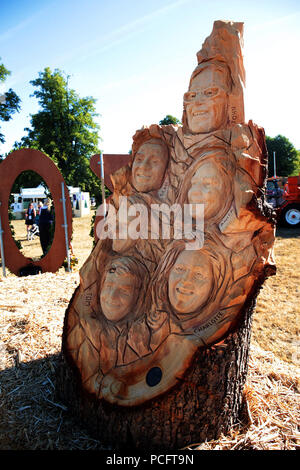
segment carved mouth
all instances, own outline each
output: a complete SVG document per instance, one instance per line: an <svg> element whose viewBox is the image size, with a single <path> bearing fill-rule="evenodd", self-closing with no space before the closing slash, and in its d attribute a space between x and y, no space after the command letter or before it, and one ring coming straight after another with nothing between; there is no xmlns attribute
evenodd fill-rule
<svg viewBox="0 0 300 470"><path fill-rule="evenodd" d="M199 111L192 113L192 116L195 117L203 116L203 115L207 114L207 111Z"/></svg>
<svg viewBox="0 0 300 470"><path fill-rule="evenodd" d="M206 203L206 202L201 194L197 193L192 193L190 194L189 195L189 202L192 204L202 204Z"/></svg>
<svg viewBox="0 0 300 470"><path fill-rule="evenodd" d="M150 180L151 178L151 176L146 175L142 174L144 175L138 174L140 175L136 175L136 178L141 179Z"/></svg>
<svg viewBox="0 0 300 470"><path fill-rule="evenodd" d="M176 290L176 292L182 295L189 296L193 295L195 293L192 290L181 287L177 287Z"/></svg>
<svg viewBox="0 0 300 470"><path fill-rule="evenodd" d="M120 304L114 302L106 301L106 303L109 307L118 308L120 307Z"/></svg>

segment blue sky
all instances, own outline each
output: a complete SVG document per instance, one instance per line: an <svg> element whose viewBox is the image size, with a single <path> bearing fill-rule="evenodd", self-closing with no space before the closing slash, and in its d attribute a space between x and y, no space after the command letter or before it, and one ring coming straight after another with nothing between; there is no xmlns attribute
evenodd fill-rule
<svg viewBox="0 0 300 470"><path fill-rule="evenodd" d="M190 76L196 64L196 54L207 36L211 33L214 20L221 19L244 22L244 63L246 70L245 108L247 120L251 119L265 129L267 135L274 136L280 133L289 138L296 148L300 150L300 130L299 123L300 95L299 91L300 69L300 0L147 0L0 0L1 29L0 34L0 60L13 73L0 89L0 94L11 86L22 100L22 109L9 123L0 123L7 142L0 146L0 154L10 151L13 143L24 135L24 128L30 125L30 114L38 110L37 100L31 96L33 89L29 82L37 77L39 72L48 66L52 69L58 68L70 76L69 85L81 96L92 96L97 99L98 122L101 128L98 135L103 139L99 147L106 153L127 153L131 147L133 133L141 126L159 122L165 115L171 114L181 119L183 94L187 89Z"/></svg>

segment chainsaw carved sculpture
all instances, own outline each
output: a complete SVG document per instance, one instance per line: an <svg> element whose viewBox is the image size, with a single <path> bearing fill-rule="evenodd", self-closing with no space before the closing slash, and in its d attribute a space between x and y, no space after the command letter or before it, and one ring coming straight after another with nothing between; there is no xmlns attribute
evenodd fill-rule
<svg viewBox="0 0 300 470"><path fill-rule="evenodd" d="M184 375L197 349L219 342L236 326L242 309L257 279L263 278L274 265L272 254L274 238L274 228L261 211L267 164L264 130L251 122L244 123L243 87L245 78L241 48L243 23L216 21L212 32L197 55L198 64L192 74L188 89L184 96L182 126L152 126L138 130L133 138L131 162L111 175L114 191L109 204L108 215L99 229L99 240L80 272L81 280L67 311L64 332L64 354L78 371L82 389L98 399L123 406L135 406L170 390ZM183 216L185 207L189 208L190 221L189 230L185 230ZM198 225L197 206L202 207L203 223ZM139 237L130 236L129 226L139 229ZM127 205L126 220L120 216L123 202ZM116 237L109 237L111 227L115 229Z"/></svg>

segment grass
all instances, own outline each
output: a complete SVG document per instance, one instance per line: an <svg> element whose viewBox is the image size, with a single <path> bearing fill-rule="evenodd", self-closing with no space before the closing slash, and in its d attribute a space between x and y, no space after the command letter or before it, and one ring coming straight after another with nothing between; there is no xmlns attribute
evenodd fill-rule
<svg viewBox="0 0 300 470"><path fill-rule="evenodd" d="M78 267L82 265L92 249L93 241L89 235L91 224L91 219L92 215L79 218L73 218L73 233L72 244L75 256L78 258ZM42 252L39 237L36 237L32 240L27 241L27 234L25 222L24 220L13 220L12 223L15 233L15 239L20 241L22 246L21 252L27 257L38 259L42 256Z"/></svg>
<svg viewBox="0 0 300 470"><path fill-rule="evenodd" d="M277 268L277 274L266 281L259 295L256 310L254 317L253 332L253 340L261 347L265 350L271 351L279 358L285 362L299 366L300 354L299 322L300 306L300 229L288 229L278 228L277 231L275 245L275 256Z"/></svg>

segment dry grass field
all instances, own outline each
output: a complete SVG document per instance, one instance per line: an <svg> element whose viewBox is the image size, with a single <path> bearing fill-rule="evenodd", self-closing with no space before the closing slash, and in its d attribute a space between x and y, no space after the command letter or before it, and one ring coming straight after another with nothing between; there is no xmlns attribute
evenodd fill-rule
<svg viewBox="0 0 300 470"><path fill-rule="evenodd" d="M0 450L44 450L48 449L71 450L102 449L101 443L94 439L72 416L64 405L55 399L55 368L60 347L64 312L79 280L78 270L92 250L92 240L90 236L90 217L73 219L73 251L79 262L77 268L70 274L62 268L57 272L19 278L10 273L4 279L0 270ZM227 435L214 442L201 444L191 443L190 448L199 449L242 450L246 449L265 450L285 449L292 450L299 448L299 435L297 428L299 421L299 358L300 268L300 230L278 229L276 238L275 251L277 267L277 275L267 280L259 295L252 331L252 342L247 383L245 389L245 412L242 421ZM22 243L22 250L26 256L36 257L42 255L38 239L27 242L25 221L13 221L16 236Z"/></svg>
<svg viewBox="0 0 300 470"><path fill-rule="evenodd" d="M276 276L267 279L264 286L259 295L254 319L253 332L253 341L267 351L271 351L279 358L288 363L300 366L300 339L299 335L300 321L300 229L290 229L278 228L275 244L275 256L277 268Z"/></svg>

